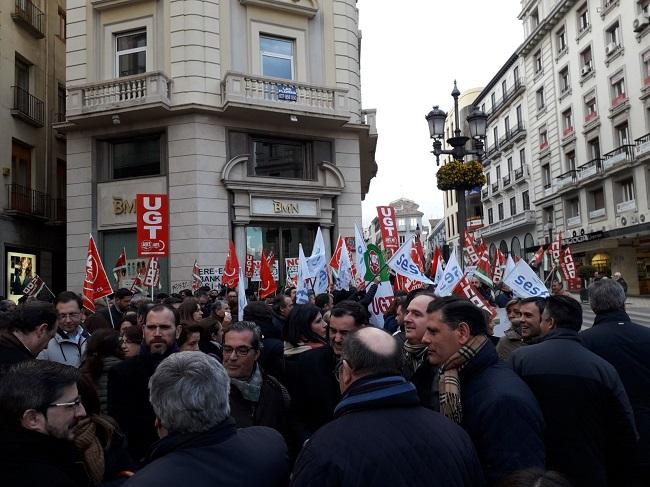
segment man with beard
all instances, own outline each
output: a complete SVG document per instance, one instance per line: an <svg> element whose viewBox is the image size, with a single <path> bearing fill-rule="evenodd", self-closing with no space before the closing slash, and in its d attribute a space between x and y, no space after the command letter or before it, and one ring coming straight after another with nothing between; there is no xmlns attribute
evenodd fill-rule
<svg viewBox="0 0 650 487"><path fill-rule="evenodd" d="M91 485L84 467L80 453L73 444L75 426L86 414L80 398L76 383L81 377L80 370L53 362L31 360L16 365L8 371L0 383L0 476L3 485L15 487L31 487L37 485L66 486L73 487Z"/></svg>
<svg viewBox="0 0 650 487"><path fill-rule="evenodd" d="M146 315L142 343L139 354L111 368L108 374L107 399L108 414L117 420L122 430L127 437L131 454L134 459L139 460L144 456L148 449L158 438L154 425L155 415L149 400L148 382L162 360L178 349L176 341L182 329L174 310L161 303L151 308Z"/></svg>

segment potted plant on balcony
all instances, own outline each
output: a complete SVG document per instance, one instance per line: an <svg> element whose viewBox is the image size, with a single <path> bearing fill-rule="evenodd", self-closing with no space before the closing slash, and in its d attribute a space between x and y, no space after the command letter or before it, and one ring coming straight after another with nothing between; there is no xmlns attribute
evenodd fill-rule
<svg viewBox="0 0 650 487"><path fill-rule="evenodd" d="M486 182L486 178L484 173L482 164L478 161L472 161L465 163L461 161L451 161L439 169L436 175L438 189L445 191L450 190L469 190L474 188L483 186Z"/></svg>
<svg viewBox="0 0 650 487"><path fill-rule="evenodd" d="M582 265L578 267L578 274L582 281L582 286L580 290L580 298L583 303L589 302L587 284L590 278L592 278L596 270L595 266L589 265Z"/></svg>

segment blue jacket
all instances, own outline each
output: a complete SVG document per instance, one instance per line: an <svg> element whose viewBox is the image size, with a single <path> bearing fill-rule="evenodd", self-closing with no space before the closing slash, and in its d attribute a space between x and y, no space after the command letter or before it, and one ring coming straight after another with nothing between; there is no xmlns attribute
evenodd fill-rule
<svg viewBox="0 0 650 487"><path fill-rule="evenodd" d="M544 436L547 454L547 469L557 470L566 475L575 487L626 486L630 462L634 457L636 445L636 435L632 410L619 377L613 366L581 345L577 332L569 329L557 328L546 334L540 343L520 348L513 353L510 360L515 371L523 378L533 391L543 411L546 427Z"/></svg>
<svg viewBox="0 0 650 487"><path fill-rule="evenodd" d="M580 333L580 337L584 346L601 357L614 366L619 375L628 396L634 413L637 430L639 435L638 452L640 474L643 479L642 485L650 485L650 329L633 323L625 311L614 311L596 314L593 327Z"/></svg>
<svg viewBox="0 0 650 487"><path fill-rule="evenodd" d="M532 468L544 468L545 453L542 435L544 423L541 410L533 394L526 384L508 367L498 357L494 345L488 341L471 361L460 371L461 397L463 409L463 420L462 425L471 437L477 450L488 484L494 485L509 474L518 470Z"/></svg>
<svg viewBox="0 0 650 487"><path fill-rule="evenodd" d="M467 434L458 426L440 414L421 407L414 386L400 376L372 376L360 379L352 384L336 408L335 419L317 431L301 452L292 475L292 486L344 486L348 487L363 486L403 486L478 487L485 485L476 453Z"/></svg>

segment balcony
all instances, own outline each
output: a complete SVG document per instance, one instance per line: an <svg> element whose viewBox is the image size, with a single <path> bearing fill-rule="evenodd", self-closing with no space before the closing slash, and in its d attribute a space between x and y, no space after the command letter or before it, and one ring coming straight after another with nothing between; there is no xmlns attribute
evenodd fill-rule
<svg viewBox="0 0 650 487"><path fill-rule="evenodd" d="M606 210L604 207L595 210L589 211L589 219L592 220L602 218L606 216Z"/></svg>
<svg viewBox="0 0 650 487"><path fill-rule="evenodd" d="M525 210L517 214L488 225L482 228L481 236L488 236L497 234L527 225L535 224L536 219L534 210Z"/></svg>
<svg viewBox="0 0 650 487"><path fill-rule="evenodd" d="M649 155L650 153L650 133L649 133L635 140L635 147L634 154L636 158L640 159Z"/></svg>
<svg viewBox="0 0 650 487"><path fill-rule="evenodd" d="M478 216L476 217L468 218L466 221L466 227L468 230L472 230L483 227L483 221L482 217Z"/></svg>
<svg viewBox="0 0 650 487"><path fill-rule="evenodd" d="M14 21L22 26L33 36L38 39L45 37L44 29L45 25L45 15L40 9L36 7L32 1L28 0L15 0L15 9L11 15Z"/></svg>
<svg viewBox="0 0 650 487"><path fill-rule="evenodd" d="M579 166L577 170L577 178L580 183L594 176L601 174L603 170L602 164L602 160L599 158L595 158L588 162L583 165Z"/></svg>
<svg viewBox="0 0 650 487"><path fill-rule="evenodd" d="M567 227L571 228L572 227L576 227L581 225L581 217L582 216L578 215L576 216L570 217L566 219L566 221Z"/></svg>
<svg viewBox="0 0 650 487"><path fill-rule="evenodd" d="M576 170L571 170L561 175L556 178L556 187L558 191L570 186L574 185L577 181Z"/></svg>
<svg viewBox="0 0 650 487"><path fill-rule="evenodd" d="M512 86L506 89L506 91L500 99L495 101L494 105L490 109L488 113L489 120L490 119L494 118L508 103L511 100L520 93L524 91L525 85L521 78L517 78Z"/></svg>
<svg viewBox="0 0 650 487"><path fill-rule="evenodd" d="M511 185L511 178L510 173L502 178L503 187L505 188Z"/></svg>
<svg viewBox="0 0 650 487"><path fill-rule="evenodd" d="M50 201L51 199L49 195L17 184L7 184L8 203L4 213L14 216L23 216L37 219L48 220L51 206Z"/></svg>
<svg viewBox="0 0 650 487"><path fill-rule="evenodd" d="M485 160L487 160L498 153L500 149L497 140L493 145L486 147L485 154Z"/></svg>
<svg viewBox="0 0 650 487"><path fill-rule="evenodd" d="M32 95L26 90L17 86L13 86L13 105L11 111L12 116L19 118L32 125L39 127L43 127L44 123L44 102L38 98Z"/></svg>
<svg viewBox="0 0 650 487"><path fill-rule="evenodd" d="M634 153L635 145L623 145L617 148L610 152L603 155L603 170L606 171L616 166L624 164L633 162L634 158Z"/></svg>
<svg viewBox="0 0 650 487"><path fill-rule="evenodd" d="M492 189L492 194L494 194L498 192L499 190L499 183L497 182L495 183L493 183L491 187Z"/></svg>
<svg viewBox="0 0 650 487"><path fill-rule="evenodd" d="M586 126L590 124L590 123L598 118L598 113L594 111L587 114L584 118L584 125Z"/></svg>
<svg viewBox="0 0 650 487"><path fill-rule="evenodd" d="M627 201L621 202L617 204L616 209L617 214L618 214L630 211L636 211L637 208L635 200L631 200Z"/></svg>
<svg viewBox="0 0 650 487"><path fill-rule="evenodd" d="M566 140L572 138L574 135L574 128L575 127L571 126L563 129L563 140Z"/></svg>
<svg viewBox="0 0 650 487"><path fill-rule="evenodd" d="M483 188L481 194L483 199L487 199L489 195L489 191L488 188Z"/></svg>
<svg viewBox="0 0 650 487"><path fill-rule="evenodd" d="M548 197L552 195L555 189L553 185L549 183L545 184L544 184L542 196L543 198Z"/></svg>
<svg viewBox="0 0 650 487"><path fill-rule="evenodd" d="M514 170L514 179L515 183L521 182L525 181L525 178L529 176L529 171L528 166L524 165L519 167Z"/></svg>
<svg viewBox="0 0 650 487"><path fill-rule="evenodd" d="M69 120L73 120L77 117L89 114L101 114L106 112L137 108L147 108L162 107L167 110L170 108L171 81L162 72L150 72L141 74L96 82L70 87L68 91L67 116Z"/></svg>
<svg viewBox="0 0 650 487"><path fill-rule="evenodd" d="M260 113L275 112L281 114L287 114L333 121L333 126L340 126L349 121L350 117L347 98L347 91L342 89L319 86L288 80L231 72L227 72L222 83L224 101L224 110L235 113L240 112L250 112L249 115L260 117Z"/></svg>

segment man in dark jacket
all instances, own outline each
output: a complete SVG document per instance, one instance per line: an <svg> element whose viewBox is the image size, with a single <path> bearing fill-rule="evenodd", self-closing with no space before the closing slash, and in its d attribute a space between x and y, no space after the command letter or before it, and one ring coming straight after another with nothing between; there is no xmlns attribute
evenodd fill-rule
<svg viewBox="0 0 650 487"><path fill-rule="evenodd" d="M113 294L113 303L108 308L104 308L98 311L97 314L102 316L106 321L110 325L118 329L123 319L123 317L128 308L133 296L133 292L126 288L120 288Z"/></svg>
<svg viewBox="0 0 650 487"><path fill-rule="evenodd" d="M272 429L263 427L238 428L229 416L229 379L223 367L217 360L200 352L180 352L169 357L160 364L150 381L150 399L156 417L155 424L161 439L151 448L146 460L146 466L132 477L124 486L132 487L157 485L205 487L237 485L238 487L283 486L288 482L289 464L286 445L280 434Z"/></svg>
<svg viewBox="0 0 650 487"><path fill-rule="evenodd" d="M544 414L546 426L544 437L547 455L547 468L558 471L568 477L575 487L626 486L630 463L634 458L636 443L636 434L632 409L618 374L611 364L582 346L578 334L582 324L582 306L571 297L561 295L548 297L542 317L542 339L540 343L518 349L511 355L511 365L530 387L538 400Z"/></svg>
<svg viewBox="0 0 650 487"><path fill-rule="evenodd" d="M444 297L432 301L427 308L428 317L427 328L422 340L428 347L429 359L432 364L438 366L440 371L438 384L440 412L462 426L469 433L477 450L488 484L493 485L514 471L531 468L544 468L543 421L542 413L534 396L526 384L509 368L499 360L494 346L486 337L487 325L485 313L469 301L454 297Z"/></svg>
<svg viewBox="0 0 650 487"><path fill-rule="evenodd" d="M149 400L148 382L162 360L178 349L176 341L181 331L177 316L172 309L164 305L155 305L146 315L143 331L143 341L139 354L111 368L108 373L107 394L108 414L116 419L128 440L130 453L136 461L140 460L157 437L154 425L155 416Z"/></svg>
<svg viewBox="0 0 650 487"><path fill-rule="evenodd" d="M0 484L14 487L53 486L64 487L84 487L92 485L84 467L82 456L73 443L75 426L86 414L80 399L76 383L82 377L78 369L47 361L30 360L16 365L0 380Z"/></svg>
<svg viewBox="0 0 650 487"><path fill-rule="evenodd" d="M56 332L57 315L54 307L49 303L37 301L26 302L19 310L5 313L2 318L6 321L4 331L0 333L0 374L14 364L35 358L47 345Z"/></svg>
<svg viewBox="0 0 650 487"><path fill-rule="evenodd" d="M421 407L414 387L399 374L400 356L398 344L390 335L373 327L366 327L350 334L344 342L338 376L343 397L335 411L335 419L317 431L303 449L296 463L292 477L292 487L344 485L350 487L371 485L465 487L485 485L476 453L467 434L459 427L438 413Z"/></svg>
<svg viewBox="0 0 650 487"><path fill-rule="evenodd" d="M273 298L272 305L272 322L277 332L281 334L286 322L287 318L293 307L293 303L290 297L282 295L278 295Z"/></svg>
<svg viewBox="0 0 650 487"><path fill-rule="evenodd" d="M284 348L281 331L273 323L272 308L263 301L248 302L250 303L244 308L243 321L250 321L255 323L261 330L263 339L263 346L261 350L259 361L264 370L268 373L276 377L280 377L282 373L282 363Z"/></svg>
<svg viewBox="0 0 650 487"><path fill-rule="evenodd" d="M612 364L618 373L631 403L639 436L638 449L638 460L634 468L636 485L650 485L650 329L633 323L625 311L625 291L615 280L599 280L589 287L590 305L596 316L593 327L580 333L583 345Z"/></svg>

